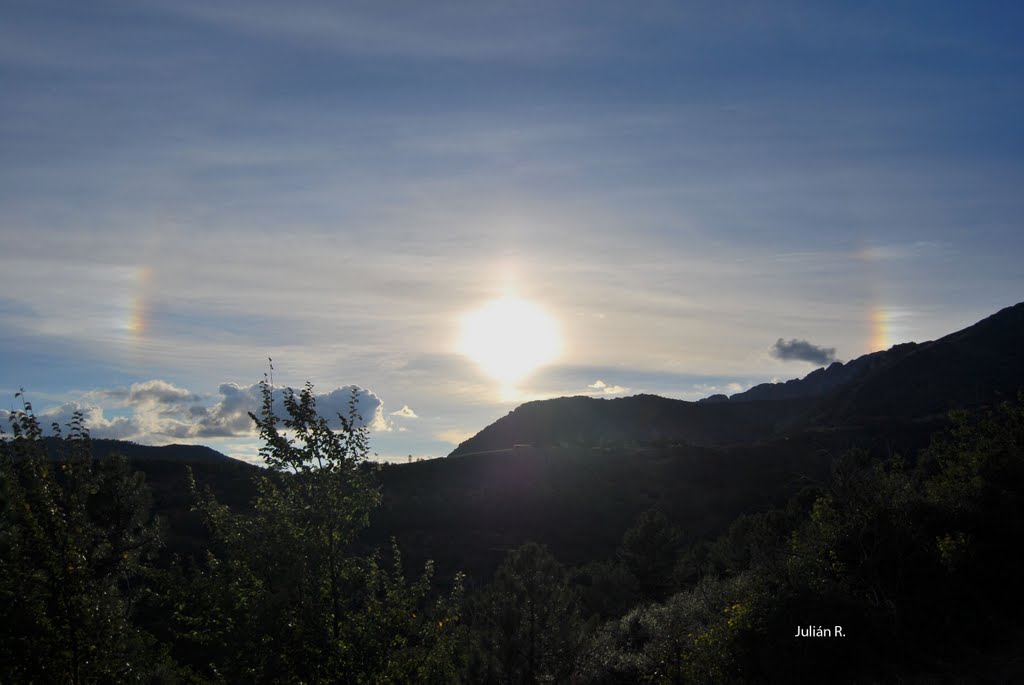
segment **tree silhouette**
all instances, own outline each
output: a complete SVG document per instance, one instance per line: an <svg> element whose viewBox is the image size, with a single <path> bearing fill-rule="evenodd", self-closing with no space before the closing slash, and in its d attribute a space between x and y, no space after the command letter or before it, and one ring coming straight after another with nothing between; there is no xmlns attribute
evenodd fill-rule
<svg viewBox="0 0 1024 685"><path fill-rule="evenodd" d="M268 469L258 480L253 515L235 514L207 494L196 493L197 505L210 528L214 543L204 568L197 571L179 619L183 635L212 660L209 674L235 680L294 680L320 682L370 682L379 680L445 682L456 661L438 657L450 653L457 634L461 581L458 577L451 601L430 602L431 564L417 583L406 583L397 549L393 549L394 569L390 573L380 566L377 555L362 548L360 537L381 497L373 481L373 466L367 462L368 434L355 410L357 395L351 397L348 416L338 416L342 429L333 431L327 419L317 414L314 390L309 383L298 393L285 388L282 401L288 416L282 420L274 414L274 391L268 377L261 384L263 403L260 415L251 414L264 444L260 452Z"/></svg>
<svg viewBox="0 0 1024 685"><path fill-rule="evenodd" d="M651 509L641 513L634 524L624 535L618 551L618 557L623 564L636 578L638 589L642 597L648 599L663 599L672 588L673 572L682 541L682 532L658 509Z"/></svg>
<svg viewBox="0 0 1024 685"><path fill-rule="evenodd" d="M543 547L535 543L528 543L510 553L496 573L494 580L483 595L477 619L479 646L483 653L481 672L472 675L471 680L496 680L503 683L533 683L565 680L574 670L579 645L581 626L577 593L571 585L565 568Z"/></svg>
<svg viewBox="0 0 1024 685"><path fill-rule="evenodd" d="M24 406L10 414L12 434L0 440L0 601L4 618L0 632L0 682L26 682L41 679L54 682L132 681L152 678L168 664L151 637L134 625L135 604L146 590L145 579L160 541L160 531L150 514L150 497L141 474L130 471L125 458L115 455L98 462L93 459L91 441L81 413L74 414L65 437L54 423L55 440L46 440L30 404L19 391Z"/></svg>

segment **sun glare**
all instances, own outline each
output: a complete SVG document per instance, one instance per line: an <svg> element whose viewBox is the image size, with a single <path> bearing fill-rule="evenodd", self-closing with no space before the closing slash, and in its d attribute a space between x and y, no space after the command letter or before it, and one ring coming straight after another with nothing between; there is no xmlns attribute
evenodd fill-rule
<svg viewBox="0 0 1024 685"><path fill-rule="evenodd" d="M516 297L506 297L493 301L466 316L463 321L460 342L460 352L478 364L485 373L504 384L511 385L521 380L537 368L553 361L557 356L561 347L558 328L554 319L538 306Z"/></svg>

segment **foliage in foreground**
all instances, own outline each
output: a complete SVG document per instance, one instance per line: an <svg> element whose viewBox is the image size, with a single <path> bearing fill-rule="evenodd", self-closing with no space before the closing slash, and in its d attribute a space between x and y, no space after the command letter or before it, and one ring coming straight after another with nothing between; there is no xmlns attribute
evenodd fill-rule
<svg viewBox="0 0 1024 685"><path fill-rule="evenodd" d="M196 507L209 527L212 543L203 563L156 568L161 529L151 515L149 493L142 478L119 456L94 461L89 434L77 415L52 456L30 403L10 415L13 434L1 441L0 603L6 619L0 629L0 682L316 682L453 682L460 668L462 579L458 576L448 597L433 592L431 563L416 581L407 581L397 546L392 545L390 567L358 540L380 498L365 458L369 442L352 405L338 432L317 414L312 387L283 393L288 418L281 420L272 413L272 387L264 380L262 415L252 415L264 444L261 453L268 468L258 479L258 495L251 514L237 514L194 486Z"/></svg>
<svg viewBox="0 0 1024 685"><path fill-rule="evenodd" d="M837 462L830 485L816 495L799 497L790 509L740 518L728 534L714 543L694 546L680 561L681 577L699 577L663 604L640 605L621 618L606 622L591 639L577 678L584 682L775 682L793 680L887 679L897 674L914 674L926 680L984 669L985 677L1006 682L1020 676L1020 665L986 656L1009 648L1022 637L1017 622L1024 600L1012 554L1024 533L1024 407L1006 405L976 416L956 415L952 433L935 440L912 467L899 458L880 461L863 452L851 452ZM795 638L797 626L843 626L845 638Z"/></svg>
<svg viewBox="0 0 1024 685"><path fill-rule="evenodd" d="M326 418L317 415L312 385L299 392L284 390L284 405L289 417L281 421L274 415L272 387L264 379L262 414L253 417L264 445L260 453L269 469L257 479L258 494L252 515L235 514L209 494L197 495L197 505L212 533L213 543L204 566L193 571L188 595L179 602L180 648L202 654L204 677L229 681L368 682L450 682L454 677L461 585L459 578L449 599L434 599L430 593L432 568L429 563L419 581L407 583L397 547L392 548L392 569L385 568L376 554L359 549L359 537L380 497L365 459L368 449L366 429L359 426L352 399L349 417L339 416L341 431L332 430Z"/></svg>
<svg viewBox="0 0 1024 685"><path fill-rule="evenodd" d="M335 431L317 414L311 386L283 395L288 418L274 417L272 387L263 383L263 412L253 418L261 434L265 463L250 514L232 511L194 485L194 501L212 536L205 558L189 563L160 557L160 524L152 517L146 483L118 457L95 461L79 416L51 456L29 404L11 415L11 432L0 444L0 611L0 682L248 682L699 683L874 680L909 674L925 681L955 673L1008 681L1020 675L1007 660L988 657L1012 652L1024 596L1011 560L1024 529L1024 407L1005 405L986 413L956 416L953 430L911 462L853 451L837 461L829 485L797 495L786 508L740 517L719 540L684 543L683 534L663 512L648 511L626 532L616 558L567 570L544 547L530 543L510 552L492 581L462 601L462 578L446 594L434 586L431 564L410 581L394 544L386 562L361 535L380 499L366 455L367 435L352 412ZM847 638L810 641L793 637L796 627L843 625Z"/></svg>
<svg viewBox="0 0 1024 685"><path fill-rule="evenodd" d="M114 457L97 463L92 459L90 441L79 414L72 419L68 435L58 443L60 452L55 460L49 459L39 423L27 401L11 417L12 434L0 441L0 599L3 619L0 623L0 682L28 682L38 679L55 682L129 682L158 679L170 666L162 649L133 621L139 607L148 600L147 580L153 572L152 559L160 544L159 527L150 515L149 494L141 475L131 470L124 458Z"/></svg>

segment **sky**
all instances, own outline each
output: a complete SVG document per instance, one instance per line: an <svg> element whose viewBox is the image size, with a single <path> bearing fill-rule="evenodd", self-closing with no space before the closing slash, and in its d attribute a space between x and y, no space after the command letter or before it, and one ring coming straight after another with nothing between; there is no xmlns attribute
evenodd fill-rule
<svg viewBox="0 0 1024 685"><path fill-rule="evenodd" d="M83 411L94 435L154 444L201 442L239 458L255 459L259 445L246 412L259 408L259 383L273 358L275 387L314 383L324 413L345 411L353 391L380 460L437 457L527 400L582 394L611 398L647 392L689 400L787 379L902 342L935 339L1024 299L1024 41L1024 8L1016 2L537 2L93 1L7 0L0 5L0 398L0 409L18 408L20 387L47 423ZM513 380L494 377L465 344L465 323L496 301L517 301L543 318L515 320L510 356L544 335L555 341L528 371Z"/></svg>

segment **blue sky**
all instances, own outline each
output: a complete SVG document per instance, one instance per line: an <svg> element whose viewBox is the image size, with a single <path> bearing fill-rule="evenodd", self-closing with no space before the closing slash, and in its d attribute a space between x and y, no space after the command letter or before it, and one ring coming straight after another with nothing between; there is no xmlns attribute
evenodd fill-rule
<svg viewBox="0 0 1024 685"><path fill-rule="evenodd" d="M364 390L374 449L383 457L438 456L525 400L567 394L615 396L647 391L688 400L806 374L817 364L771 354L777 340L803 340L848 359L903 341L934 339L1023 299L1024 54L1019 37L1024 15L1017 3L624 3L190 2L4 2L0 16L0 393L26 389L38 408L59 418L78 406L90 416L96 433L155 443L198 441L246 458L256 451L244 414L271 356L279 384L315 383L328 408L353 385ZM562 354L509 390L500 388L457 350L459 323L466 314L510 292L545 309L561 331Z"/></svg>

